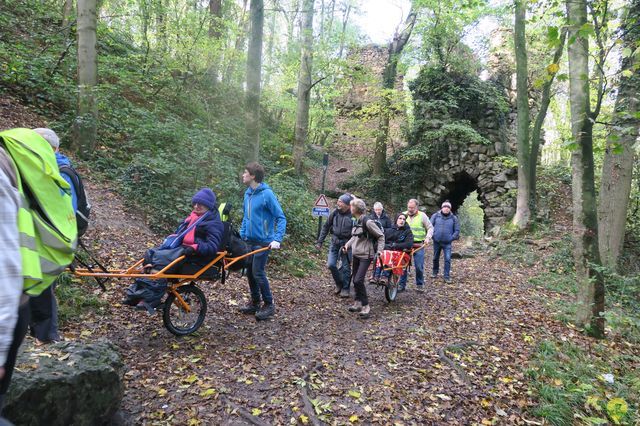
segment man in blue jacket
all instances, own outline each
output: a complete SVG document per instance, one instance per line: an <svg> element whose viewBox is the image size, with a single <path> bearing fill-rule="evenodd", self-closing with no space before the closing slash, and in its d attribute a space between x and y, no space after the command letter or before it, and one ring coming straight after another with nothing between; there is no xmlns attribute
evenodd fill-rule
<svg viewBox="0 0 640 426"><path fill-rule="evenodd" d="M269 186L263 182L265 171L263 166L256 162L252 162L246 165L242 178L244 184L249 187L245 190L243 208L244 214L240 230L241 239L246 240L251 251L266 247L273 249L279 249L286 230L286 219L282 209L275 195ZM255 315L256 320L265 320L275 315L275 307L265 269L268 259L269 249L253 255L247 269L251 298L248 304L239 310L243 313ZM263 305L259 306L262 300Z"/></svg>
<svg viewBox="0 0 640 426"><path fill-rule="evenodd" d="M451 204L447 199L441 206L441 210L432 215L430 220L434 228L433 237L434 248L432 278L436 278L439 270L440 251L444 251L444 279L447 284L451 282L450 274L451 264L451 259L452 241L459 239L460 227L457 217L451 211Z"/></svg>

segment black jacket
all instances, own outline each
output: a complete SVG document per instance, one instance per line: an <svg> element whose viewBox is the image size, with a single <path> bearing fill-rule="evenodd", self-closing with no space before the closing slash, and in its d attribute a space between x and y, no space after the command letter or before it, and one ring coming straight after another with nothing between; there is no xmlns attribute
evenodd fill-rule
<svg viewBox="0 0 640 426"><path fill-rule="evenodd" d="M400 250L411 249L413 245L413 240L414 240L412 232L409 226L405 225L401 227L397 227L397 224L392 227L384 230L385 240L385 250Z"/></svg>
<svg viewBox="0 0 640 426"><path fill-rule="evenodd" d="M372 211L369 215L369 218L378 222L382 225L383 230L390 228L394 225L392 221L387 214L386 211L383 210L381 215L379 219L375 212L376 211Z"/></svg>
<svg viewBox="0 0 640 426"><path fill-rule="evenodd" d="M330 233L332 234L331 241L332 244L343 244L351 238L351 232L353 225L353 221L351 213L349 209L343 213L338 209L334 209L323 226L319 237L317 243L321 245L324 241L327 235Z"/></svg>

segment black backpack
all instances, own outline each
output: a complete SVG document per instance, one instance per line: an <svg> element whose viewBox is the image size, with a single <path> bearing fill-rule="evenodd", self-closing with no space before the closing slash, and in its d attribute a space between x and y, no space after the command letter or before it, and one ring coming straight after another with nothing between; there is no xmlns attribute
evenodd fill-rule
<svg viewBox="0 0 640 426"><path fill-rule="evenodd" d="M240 236L239 232L235 230L231 223L231 222L226 221L222 223L224 226L223 241L222 245L227 252L229 257L236 257L241 256L250 252L249 247L245 241ZM247 267L251 257L249 256L233 264L227 269L236 271Z"/></svg>
<svg viewBox="0 0 640 426"><path fill-rule="evenodd" d="M78 237L81 237L86 231L88 229L91 206L88 200L81 177L74 168L68 165L59 166L60 173L65 174L70 177L76 193L77 201L76 219L77 221Z"/></svg>

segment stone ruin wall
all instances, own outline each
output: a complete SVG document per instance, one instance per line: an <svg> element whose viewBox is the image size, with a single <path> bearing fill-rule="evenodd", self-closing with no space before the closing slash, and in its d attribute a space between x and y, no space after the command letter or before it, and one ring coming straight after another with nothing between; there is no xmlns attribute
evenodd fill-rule
<svg viewBox="0 0 640 426"><path fill-rule="evenodd" d="M367 45L350 52L348 58L354 70L364 72L368 78L364 81L358 81L353 78L347 79L347 85L344 89L344 94L335 100L338 113L335 122L336 128L335 138L332 150L339 153L345 158L356 161L364 167L363 158L373 158L375 146L375 135L378 129L378 117L363 118L357 114L365 107L378 102L378 94L382 84L382 78L388 57L388 50L386 46ZM404 113L396 113L390 120L388 155L392 155L394 151L407 144L402 134L401 124L405 121L406 117ZM403 75L398 74L395 86L396 90L403 91Z"/></svg>

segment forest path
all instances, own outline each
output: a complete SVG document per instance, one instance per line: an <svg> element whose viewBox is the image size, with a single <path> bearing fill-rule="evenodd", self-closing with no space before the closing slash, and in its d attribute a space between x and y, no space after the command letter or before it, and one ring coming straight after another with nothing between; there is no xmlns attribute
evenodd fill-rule
<svg viewBox="0 0 640 426"><path fill-rule="evenodd" d="M373 316L365 321L346 311L351 301L335 297L329 272L323 272L299 280L268 268L278 312L273 320L261 323L236 311L247 295L247 281L234 273L226 284L200 282L210 306L202 329L191 337L177 338L164 329L160 315L152 316L119 304L128 281L113 282L106 293L91 289L109 304L62 329L67 338L88 340L105 337L118 344L128 368L123 409L134 423L207 424L276 424L313 422L312 412L326 422L341 424L352 422L391 424L467 424L494 419L500 423L525 424L525 409L535 403L527 393L527 381L524 374L531 353L543 338L565 336L580 345L588 345L588 339L554 319L544 302L561 296L528 284L528 278L536 273L536 267L522 269L481 252L473 258L453 260L453 283L427 279L427 292L418 293L411 278L408 292L399 294L396 302L386 303L382 289L368 286ZM119 199L117 194L89 180L87 184L96 214L86 241L112 265L124 265L141 255L146 248L160 241ZM468 383L442 357L443 353L466 373ZM440 350L464 342L476 342L453 353ZM271 256L287 256L287 246Z"/></svg>

